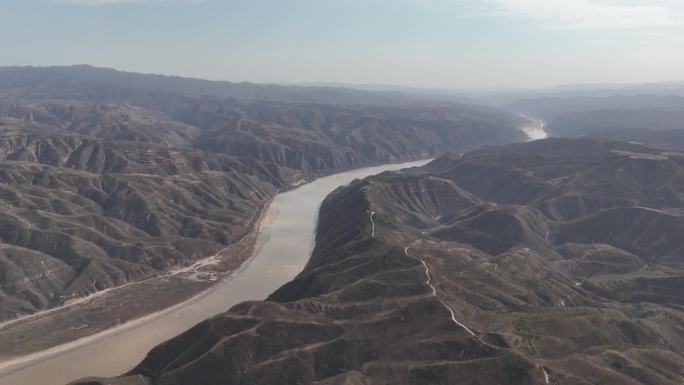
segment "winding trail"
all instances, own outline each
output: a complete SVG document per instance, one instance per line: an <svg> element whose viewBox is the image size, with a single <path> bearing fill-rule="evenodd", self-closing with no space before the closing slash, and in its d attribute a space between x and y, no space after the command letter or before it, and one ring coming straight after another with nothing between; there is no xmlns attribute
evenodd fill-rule
<svg viewBox="0 0 684 385"><path fill-rule="evenodd" d="M432 294L440 303L443 306L449 311L451 318L452 322L458 326L464 329L472 336L476 338L486 345L492 346L484 341L467 326L463 323L456 319L456 315L453 309L440 299L438 295L437 291L435 287L432 283L431 273L427 264L423 259L416 257L411 256L408 251L411 246L409 244L404 250L405 255L410 258L420 262L423 265L427 279L425 283L431 288Z"/></svg>
<svg viewBox="0 0 684 385"><path fill-rule="evenodd" d="M457 319L454 311L452 308L439 298L438 293L432 282L431 274L427 263L421 258L411 256L408 252L411 246L411 245L405 247L404 252L406 256L420 262L425 269L425 273L427 278L425 284L431 288L432 294L449 312L453 323L467 331L472 336L476 338L480 343L493 349L498 350L502 348L493 345L485 341L477 334L465 324ZM538 365L544 377L545 384L550 384L550 377L546 369L542 365Z"/></svg>
<svg viewBox="0 0 684 385"><path fill-rule="evenodd" d="M425 284L429 286L432 292L432 296L436 298L442 306L443 306L449 311L452 322L465 330L472 336L489 346L491 345L481 340L479 336L472 331L468 326L456 319L456 315L453 309L441 300L439 297L436 289L432 282L431 274L428 266L423 259L411 256L408 252L411 246L411 245L404 247L404 252L406 256L421 263L425 270L426 278ZM371 226L371 237L377 240L375 232L375 223L374 218L376 213L373 211L369 211L369 214Z"/></svg>
<svg viewBox="0 0 684 385"><path fill-rule="evenodd" d="M409 254L409 249L411 248L412 244L404 247L404 254L408 257L421 263L424 268L426 279L425 283L431 290L431 295L438 300L441 305L450 313L450 318L453 323L463 329L485 346L498 350L502 348L493 345L485 341L469 327L465 324L457 319L455 311L448 305L440 299L436 288L432 282L432 276L428 265L422 258L416 257ZM376 228L375 219L376 211L368 210L371 227L371 236L373 239L377 239L375 230ZM550 376L543 365L539 364L538 366L542 372L545 384L550 385Z"/></svg>

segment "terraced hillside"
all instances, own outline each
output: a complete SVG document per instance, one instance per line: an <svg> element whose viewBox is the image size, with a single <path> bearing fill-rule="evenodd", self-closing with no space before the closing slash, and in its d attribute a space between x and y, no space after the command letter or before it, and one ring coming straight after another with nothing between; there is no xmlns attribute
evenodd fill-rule
<svg viewBox="0 0 684 385"><path fill-rule="evenodd" d="M369 178L336 191L323 203L315 251L304 272L265 301L242 304L155 348L129 375L111 382L119 384L439 384L681 384L684 379L684 334L682 241L684 182L684 154L628 143L591 140L552 139L529 143L485 148L462 156L446 155L423 167Z"/></svg>

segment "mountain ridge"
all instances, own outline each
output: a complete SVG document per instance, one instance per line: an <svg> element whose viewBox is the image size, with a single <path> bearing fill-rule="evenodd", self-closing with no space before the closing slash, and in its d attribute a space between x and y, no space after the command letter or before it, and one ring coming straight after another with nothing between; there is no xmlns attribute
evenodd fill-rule
<svg viewBox="0 0 684 385"><path fill-rule="evenodd" d="M315 247L310 262L299 276L273 293L267 300L240 304L157 347L129 375L118 379L123 384L149 383L159 385L194 382L200 384L241 383L326 384L421 384L425 383L478 384L524 383L529 384L678 384L684 377L684 350L681 326L684 318L677 290L683 276L679 242L684 154L631 143L585 139L550 139L528 143L488 147L461 155L446 155L421 168L381 174L336 190L322 205ZM594 205L569 205L562 216L552 216L559 197L569 191L585 202L611 193L603 187L615 179L626 179L624 199L597 199ZM648 164L669 169L663 180L669 189L643 178L641 167ZM483 166L502 170L503 178L476 178ZM535 185L550 185L521 195L515 185L528 186L531 176ZM669 229L665 238L659 236L661 229Z"/></svg>

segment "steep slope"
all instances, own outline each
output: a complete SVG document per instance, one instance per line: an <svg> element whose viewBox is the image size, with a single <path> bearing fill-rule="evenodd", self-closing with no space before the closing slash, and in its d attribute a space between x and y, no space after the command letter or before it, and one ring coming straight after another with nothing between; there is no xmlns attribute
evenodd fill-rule
<svg viewBox="0 0 684 385"><path fill-rule="evenodd" d="M245 303L218 317L196 327L174 340L159 347L134 371L151 379L152 383L243 384L300 383L333 384L461 383L472 380L482 384L515 383L543 384L543 370L516 353L488 342L460 325L451 315L451 310L435 295L432 274L409 247L413 242L399 233L388 239L382 235L391 233L384 223L384 212L372 213L374 202L400 207L407 202L398 195L393 203L373 199L378 188L393 187L380 182L359 182L328 197L322 208L316 248L308 266L297 279L274 293L268 302ZM418 214L428 220L437 209L467 207L473 204L467 194L459 195L456 186L441 186L453 194L451 198L435 199L428 197L414 204L424 208ZM403 185L421 187L412 181L394 178Z"/></svg>
<svg viewBox="0 0 684 385"><path fill-rule="evenodd" d="M304 105L295 105L254 102L247 103L232 101L208 104L175 111L179 120L204 128L204 132L194 143L197 148L234 155L256 154L259 158L297 169L328 172L350 168L360 164L383 163L428 157L451 150L464 151L488 144L500 144L525 140L525 135L518 129L524 125L524 120L487 107L457 105L446 107L411 107Z"/></svg>
<svg viewBox="0 0 684 385"><path fill-rule="evenodd" d="M0 318L5 319L61 304L69 300L160 273L173 266L184 265L203 257L207 257L238 241L250 231L265 204L278 190L274 185L253 175L224 168L219 171L203 170L175 175L122 173L95 174L85 171L19 162L4 161L0 174L0 221L2 302Z"/></svg>
<svg viewBox="0 0 684 385"><path fill-rule="evenodd" d="M479 150L461 156L445 156L422 168L368 178L334 192L322 205L316 245L309 264L297 278L274 293L267 301L245 303L203 323L153 350L121 383L192 384L388 384L680 384L684 378L684 348L681 237L684 154L658 150L629 143L556 139ZM562 199L572 193L571 205ZM612 196L618 187L622 195Z"/></svg>
<svg viewBox="0 0 684 385"><path fill-rule="evenodd" d="M6 119L0 121L0 160L5 161L33 163L100 174L121 173L136 174L174 175L204 171L234 171L255 176L279 187L285 187L306 177L302 171L282 167L247 156L239 157L213 153L192 149L161 146L143 142L101 140L90 137L58 131L31 123Z"/></svg>
<svg viewBox="0 0 684 385"><path fill-rule="evenodd" d="M38 122L5 118L0 121L0 228L1 270L0 320L6 320L56 306L96 292L165 273L171 267L188 265L201 258L208 257L241 240L250 232L264 207L279 189L285 189L307 178L305 173L248 157L236 157L190 149L172 148L144 142L103 140L72 133L67 129Z"/></svg>

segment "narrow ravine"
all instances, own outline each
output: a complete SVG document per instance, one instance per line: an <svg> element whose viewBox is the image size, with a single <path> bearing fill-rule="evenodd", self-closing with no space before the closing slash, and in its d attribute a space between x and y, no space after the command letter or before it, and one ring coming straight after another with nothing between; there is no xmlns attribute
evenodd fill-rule
<svg viewBox="0 0 684 385"><path fill-rule="evenodd" d="M203 294L172 308L83 339L9 362L0 364L0 385L62 385L80 378L95 376L111 377L124 373L141 361L149 350L160 343L177 335L203 320L225 311L236 304L246 301L266 298L273 291L294 278L308 261L314 241L318 210L323 199L333 190L354 180L383 172L422 165L428 161L415 162L360 169L323 178L277 196L268 210L257 241L259 246L252 259L230 278L219 283Z"/></svg>

